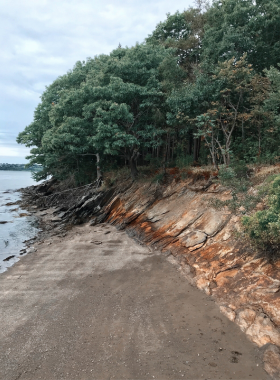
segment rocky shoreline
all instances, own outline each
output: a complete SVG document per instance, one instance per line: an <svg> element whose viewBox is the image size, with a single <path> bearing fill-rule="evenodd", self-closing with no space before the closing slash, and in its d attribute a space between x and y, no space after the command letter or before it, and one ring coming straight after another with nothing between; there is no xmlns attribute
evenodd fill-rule
<svg viewBox="0 0 280 380"><path fill-rule="evenodd" d="M1 328L0 335L0 378L5 380L110 379L164 379L175 380L181 378L190 379L245 379L264 380L270 378L263 369L258 349L248 341L240 329L221 314L211 297L190 285L171 256L167 257L158 251L137 243L126 234L107 222L92 226L89 222L68 228L66 237L52 236L32 245L37 250L30 254L26 255L0 277Z"/></svg>
<svg viewBox="0 0 280 380"><path fill-rule="evenodd" d="M95 188L94 184L80 188L76 191L71 190L62 192L56 191L56 184L52 181L45 181L43 184L30 186L19 189L21 195L21 199L15 203L23 209L27 210L29 214L35 217L38 223L38 231L37 235L22 242L26 245L18 252L20 256L36 252L38 247L48 239L54 237L63 238L67 236L67 232L75 225L83 223L89 219L91 213L87 212L76 215L76 211L79 210L79 206L83 204L85 199L89 199L93 194L97 194L97 203L102 194ZM100 223L104 220L104 216L99 216Z"/></svg>
<svg viewBox="0 0 280 380"><path fill-rule="evenodd" d="M237 324L250 340L258 346L263 354L264 368L274 379L280 379L280 303L279 292L280 284L279 263L271 264L264 259L255 257L248 246L242 246L238 240L234 238L234 232L239 230L239 217L231 214L228 210L217 211L209 207L209 199L215 197L226 199L228 192L207 180L188 181L174 181L163 186L151 183L138 184L129 180L123 185L101 190L96 188L94 184L69 191L60 191L55 183L51 181L22 190L23 195L22 200L24 207L31 207L40 220L41 231L35 244L29 247L29 252L48 237L55 236L64 238L72 227L88 222L93 226L105 222L115 225L120 230L125 229L129 236L168 255L172 255L180 264L181 270L191 283L211 296L220 307L221 312Z"/></svg>

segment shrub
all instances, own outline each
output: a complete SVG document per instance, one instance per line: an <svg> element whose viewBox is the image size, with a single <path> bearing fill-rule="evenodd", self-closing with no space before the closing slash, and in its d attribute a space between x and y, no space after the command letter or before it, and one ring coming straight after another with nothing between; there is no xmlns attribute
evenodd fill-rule
<svg viewBox="0 0 280 380"><path fill-rule="evenodd" d="M238 193L246 193L249 187L250 183L248 177L244 173L245 169L241 166L230 166L228 167L222 166L219 171L218 177L219 181L222 185L231 189L233 197L234 198L236 197Z"/></svg>
<svg viewBox="0 0 280 380"><path fill-rule="evenodd" d="M154 183L162 183L163 180L165 176L165 173L158 173L152 178L151 182Z"/></svg>
<svg viewBox="0 0 280 380"><path fill-rule="evenodd" d="M241 179L242 178L248 178L249 176L249 169L245 162L242 160L235 160L231 165L235 173L237 178Z"/></svg>
<svg viewBox="0 0 280 380"><path fill-rule="evenodd" d="M260 190L255 194L249 194L248 190L251 185L249 175L249 169L246 165L244 161L235 161L229 166L222 165L219 170L218 177L218 182L220 183L231 191L232 199L230 199L223 201L219 199L214 199L210 200L211 206L217 209L221 209L226 206L232 212L239 212L239 210L242 206L242 213L247 212L254 208L259 201L260 201L263 194Z"/></svg>
<svg viewBox="0 0 280 380"><path fill-rule="evenodd" d="M269 193L266 201L268 208L262 211L257 211L254 215L250 216L246 216L242 218L242 222L245 233L249 237L253 244L267 253L272 257L276 256L280 246L280 175L276 176L269 189Z"/></svg>
<svg viewBox="0 0 280 380"><path fill-rule="evenodd" d="M227 167L224 165L222 165L219 170L219 172L218 176L220 181L222 185L230 185L231 181L236 177L236 174L233 168L231 167Z"/></svg>
<svg viewBox="0 0 280 380"><path fill-rule="evenodd" d="M176 166L181 169L190 167L193 163L193 156L189 155L183 155L185 156L180 156L176 158Z"/></svg>

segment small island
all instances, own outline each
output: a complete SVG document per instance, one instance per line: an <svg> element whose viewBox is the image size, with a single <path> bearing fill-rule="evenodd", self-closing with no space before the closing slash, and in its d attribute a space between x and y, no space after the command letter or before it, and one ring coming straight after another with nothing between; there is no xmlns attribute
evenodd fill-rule
<svg viewBox="0 0 280 380"><path fill-rule="evenodd" d="M42 166L38 164L33 164L33 165L28 167L24 164L16 164L0 163L0 170L18 171L33 171L37 172L41 170L42 170Z"/></svg>

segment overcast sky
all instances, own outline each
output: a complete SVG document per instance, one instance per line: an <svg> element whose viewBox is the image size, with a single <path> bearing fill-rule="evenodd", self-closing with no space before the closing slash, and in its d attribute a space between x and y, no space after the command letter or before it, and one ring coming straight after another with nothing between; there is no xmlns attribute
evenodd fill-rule
<svg viewBox="0 0 280 380"><path fill-rule="evenodd" d="M0 39L1 43L0 80L0 162L15 163L27 162L24 157L30 152L27 148L16 143L16 135L32 122L34 109L40 101L40 96L46 87L58 77L74 67L75 62L103 53L108 53L120 44L124 46L131 46L138 42L142 42L147 35L153 31L157 23L164 20L168 12L173 13L177 10L182 11L194 4L193 0L71 0L58 0L54 1L46 0L0 0Z"/></svg>

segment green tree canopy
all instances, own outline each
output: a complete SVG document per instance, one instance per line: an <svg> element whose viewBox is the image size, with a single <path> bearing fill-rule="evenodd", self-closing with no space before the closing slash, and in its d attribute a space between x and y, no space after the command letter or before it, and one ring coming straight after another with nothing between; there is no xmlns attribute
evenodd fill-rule
<svg viewBox="0 0 280 380"><path fill-rule="evenodd" d="M271 66L276 66L280 61L280 0L214 0L206 15L205 33L202 41L203 51L202 55L204 59L210 59L217 63L218 61L230 59L234 57L240 59L247 52L248 60L258 72L262 72L262 70Z"/></svg>
<svg viewBox="0 0 280 380"><path fill-rule="evenodd" d="M107 55L100 55L83 62L77 62L73 69L55 80L42 94L41 102L35 110L33 122L19 134L17 141L31 148L30 164L42 164L44 169L35 175L39 179L52 175L62 179L72 175L80 183L91 181L95 176L97 160L106 169L129 163L133 179L137 176L137 159L144 165L151 161L165 167L167 163L175 162L180 155L193 154L194 163L229 164L232 157L249 162L260 160L271 162L280 157L280 105L279 101L280 85L280 0L213 0L213 4L202 9L203 0L197 0L198 7L167 15L165 20L159 23L143 44L137 44L131 48L119 47Z"/></svg>
<svg viewBox="0 0 280 380"><path fill-rule="evenodd" d="M160 44L166 47L171 47L175 49L175 53L178 59L178 63L185 68L186 71L190 73L193 65L198 63L200 59L201 41L203 34L203 28L205 21L205 17L199 8L191 8L181 13L178 11L172 15L169 12L165 21L158 24L153 32L146 39L147 44Z"/></svg>
<svg viewBox="0 0 280 380"><path fill-rule="evenodd" d="M77 173L82 176L86 176L93 164L93 156L98 153L105 162L107 156L125 157L129 161L133 178L137 175L136 160L142 148L158 145L165 121L165 103L171 81L178 81L178 69L172 49L166 49L161 46L141 45L130 48L119 48L115 50L108 56L100 56L83 63L77 63L73 70L58 79L50 86L46 90L42 97L42 101L35 111L34 122L28 126L18 137L18 142L31 146L36 145L31 151L30 162L42 163L45 170L37 175L44 176L51 174L62 178L71 173Z"/></svg>

